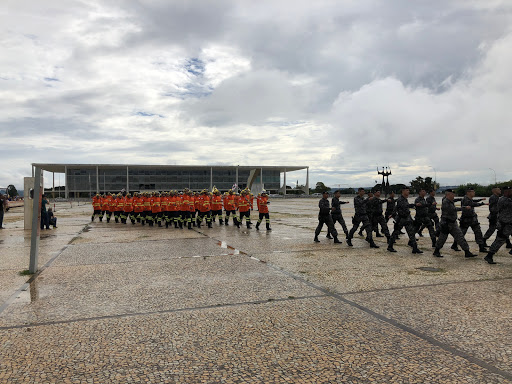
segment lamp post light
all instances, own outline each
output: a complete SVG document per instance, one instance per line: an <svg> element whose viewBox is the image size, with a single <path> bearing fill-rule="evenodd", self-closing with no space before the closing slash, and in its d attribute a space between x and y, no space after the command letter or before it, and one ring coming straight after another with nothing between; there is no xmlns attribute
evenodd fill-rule
<svg viewBox="0 0 512 384"><path fill-rule="evenodd" d="M496 173L494 169L490 168L489 169L493 171L494 175L494 182L495 186L497 184Z"/></svg>
<svg viewBox="0 0 512 384"><path fill-rule="evenodd" d="M435 175L434 182L434 189L436 189L435 186L436 188L437 180L437 176L436 169L434 167L430 166L434 171Z"/></svg>

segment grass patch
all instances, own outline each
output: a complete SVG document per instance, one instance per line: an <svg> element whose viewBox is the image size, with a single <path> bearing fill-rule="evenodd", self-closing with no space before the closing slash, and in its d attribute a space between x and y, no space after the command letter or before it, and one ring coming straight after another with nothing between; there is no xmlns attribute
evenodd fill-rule
<svg viewBox="0 0 512 384"><path fill-rule="evenodd" d="M21 276L29 276L34 275L28 270L22 270L24 271L20 271L18 274Z"/></svg>

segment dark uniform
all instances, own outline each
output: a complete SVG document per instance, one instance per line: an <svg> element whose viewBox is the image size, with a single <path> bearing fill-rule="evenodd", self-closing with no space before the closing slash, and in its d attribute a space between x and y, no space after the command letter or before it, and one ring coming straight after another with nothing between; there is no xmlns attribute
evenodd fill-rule
<svg viewBox="0 0 512 384"><path fill-rule="evenodd" d="M497 230L498 228L497 236L495 240L490 247L489 252L485 259L489 264L496 264L493 260L493 256L509 238L512 234L512 198L510 197L503 196L499 198L498 205L498 219ZM508 253L512 254L512 250Z"/></svg>
<svg viewBox="0 0 512 384"><path fill-rule="evenodd" d="M368 204L368 208L370 209L372 213L371 218L372 230L376 232L378 237L382 237L379 236L378 227L380 223L381 229L385 236L389 239L390 235L385 218L384 218L382 205L388 201L386 200L382 200L376 197L372 198L374 199L369 200Z"/></svg>
<svg viewBox="0 0 512 384"><path fill-rule="evenodd" d="M484 242L490 238L497 228L498 218L498 202L500 197L498 195L494 194L489 198L489 211L490 213L488 217L487 217L489 221L489 227L484 236Z"/></svg>
<svg viewBox="0 0 512 384"><path fill-rule="evenodd" d="M447 198L443 198L441 211L442 209L440 228L440 235L436 243L436 248L434 252L434 255L441 258L440 251L446 241L449 233L453 236L455 240L465 252L467 257L473 257L469 250L469 246L464 237L457 223L457 212L463 209L455 206L454 201L451 201Z"/></svg>
<svg viewBox="0 0 512 384"><path fill-rule="evenodd" d="M460 219L459 218L461 231L464 236L467 232L467 230L471 227L474 233L476 242L479 246L481 252L485 252L486 250L483 244L484 244L483 236L476 212L475 213L474 207L478 207L486 204L480 201L484 199L472 199L466 196L462 200L461 205L462 209L462 213ZM458 241L455 241L452 247L456 247ZM465 208L470 206L470 209Z"/></svg>
<svg viewBox="0 0 512 384"><path fill-rule="evenodd" d="M322 229L324 224L326 224L328 228L328 232L333 235L335 243L340 241L336 238L338 234L334 226L333 221L331 217L331 210L329 200L326 198L321 198L318 205L319 207L319 213L318 218L319 222L317 227L315 231L315 237L314 241L318 243L318 236Z"/></svg>
<svg viewBox="0 0 512 384"><path fill-rule="evenodd" d="M440 224L439 217L437 213L437 207L436 200L435 196L430 195L426 197L427 207L428 205L428 216L429 218L433 223L435 230L435 235L439 237L440 228ZM426 226L422 225L419 230L418 232L421 237L421 233L425 227Z"/></svg>
<svg viewBox="0 0 512 384"><path fill-rule="evenodd" d="M343 204L347 204L347 202L343 202L339 200L335 195L332 199L332 207L331 216L334 224L338 223L341 225L344 232L347 237L348 235L348 229L344 220L343 215L342 217L341 206Z"/></svg>
<svg viewBox="0 0 512 384"><path fill-rule="evenodd" d="M435 247L436 241L436 236L434 232L434 228L431 220L428 215L429 215L429 206L425 197L418 196L415 200L414 204L416 211L415 222L416 230L422 227L426 227L428 229L429 233L432 243L432 247Z"/></svg>
<svg viewBox="0 0 512 384"><path fill-rule="evenodd" d="M366 199L358 195L354 199L354 203L355 213L352 222L353 225L348 235L347 240L347 244L351 246L351 240L354 234L362 222L363 228L366 232L367 236L366 238L369 243L371 247L378 248L378 246L374 243L372 235L372 229L367 212L367 206L369 199Z"/></svg>
<svg viewBox="0 0 512 384"><path fill-rule="evenodd" d="M385 213L386 221L387 221L391 218L396 218L396 212L395 207L396 209L396 201L398 200L390 197L388 197L386 209Z"/></svg>
<svg viewBox="0 0 512 384"><path fill-rule="evenodd" d="M408 203L408 199L401 195L396 202L396 221L393 232L388 242L388 251L392 252L396 252L393 248L394 243L400 234L402 228L406 227L405 228L409 238L409 245L413 247L413 253L423 253L418 249L415 237L416 230L413 224L413 220L410 213L410 208L412 208L416 205Z"/></svg>

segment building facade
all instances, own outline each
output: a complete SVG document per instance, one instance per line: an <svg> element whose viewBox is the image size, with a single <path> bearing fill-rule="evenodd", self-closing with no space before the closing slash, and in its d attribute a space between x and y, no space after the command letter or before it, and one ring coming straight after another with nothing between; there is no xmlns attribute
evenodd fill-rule
<svg viewBox="0 0 512 384"><path fill-rule="evenodd" d="M211 189L215 186L222 192L229 190L236 184L241 189L248 187L256 194L264 188L271 193L286 193L286 175L290 172L307 169L307 175L304 191L309 194L309 167L305 166L210 166L166 165L131 165L109 164L33 164L33 174L36 167L48 172L65 174L65 197L84 197L96 193L118 192L124 190L128 192L181 190L188 188L194 191L199 191L205 188ZM281 174L284 174L284 183L281 185Z"/></svg>

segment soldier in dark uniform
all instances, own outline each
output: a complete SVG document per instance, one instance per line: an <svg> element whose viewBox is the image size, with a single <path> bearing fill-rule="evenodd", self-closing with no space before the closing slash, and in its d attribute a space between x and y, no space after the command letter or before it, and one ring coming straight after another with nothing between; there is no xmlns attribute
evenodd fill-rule
<svg viewBox="0 0 512 384"><path fill-rule="evenodd" d="M402 195L397 199L396 206L396 211L397 217L394 230L388 242L387 250L390 252L396 252L393 246L401 231L404 226L409 237L409 244L413 249L412 253L417 254L424 253L418 248L415 237L416 230L413 224L413 220L410 213L410 209L416 206L413 204L409 204L408 199L410 191L409 187L405 186L402 189Z"/></svg>
<svg viewBox="0 0 512 384"><path fill-rule="evenodd" d="M437 238L439 236L440 226L439 215L438 217L437 211L441 209L437 207L437 202L435 196L437 191L430 189L426 198L428 209L428 217L433 223L435 230L435 234ZM423 224L418 231L418 235L422 236L422 232L425 227Z"/></svg>
<svg viewBox="0 0 512 384"><path fill-rule="evenodd" d="M395 212L396 205L395 192L393 191L392 190L387 199L387 203L385 213L386 223L391 218L396 218L396 210Z"/></svg>
<svg viewBox="0 0 512 384"><path fill-rule="evenodd" d="M487 248L488 246L486 242L493 234L496 231L498 222L498 203L501 193L501 189L498 187L494 187L492 190L492 195L489 199L489 209L490 213L488 217L489 223L489 227L484 236L484 244ZM508 249L512 248L512 244L508 238L506 240L507 245L506 246Z"/></svg>
<svg viewBox="0 0 512 384"><path fill-rule="evenodd" d="M376 237L383 237L379 233L378 227L380 224L381 230L389 241L390 235L385 218L384 218L382 205L389 200L380 200L381 192L382 191L378 190L374 192L374 198L369 200L368 204L368 208L371 209L372 215L371 219L372 229L376 233Z"/></svg>
<svg viewBox="0 0 512 384"><path fill-rule="evenodd" d="M347 201L340 201L339 198L341 195L341 190L336 190L333 197L331 202L332 208L331 216L334 224L339 223L341 226L347 238L348 236L348 230L341 211L341 205L350 203ZM327 238L332 238L328 230Z"/></svg>
<svg viewBox="0 0 512 384"><path fill-rule="evenodd" d="M367 213L367 207L368 199L364 199L365 192L364 188L358 188L358 195L354 199L354 204L355 212L354 216L352 220L353 226L351 229L347 238L347 245L352 246L351 240L358 227L362 223L363 227L366 231L367 236L367 240L370 244L370 248L379 248L373 240L372 233L372 228Z"/></svg>
<svg viewBox="0 0 512 384"><path fill-rule="evenodd" d="M486 261L490 264L496 264L493 259L494 254L496 254L503 244L509 239L512 234L512 188L506 185L503 189L503 196L499 198L498 205L498 221L497 228L498 230L496 239L492 244L487 255L484 259ZM508 253L512 255L512 250Z"/></svg>
<svg viewBox="0 0 512 384"><path fill-rule="evenodd" d="M436 243L436 247L433 255L437 257L444 257L440 254L440 250L443 246L450 233L465 252L465 257L469 258L477 256L470 252L468 243L466 241L457 223L457 212L463 210L463 208L455 207L454 200L455 202L455 195L453 190L447 189L445 192L446 195L442 203L442 209L440 228L440 235ZM471 208L466 206L465 210L469 210Z"/></svg>
<svg viewBox="0 0 512 384"><path fill-rule="evenodd" d="M372 209L373 208L368 205L366 207L366 213L368 217L370 224L372 223L372 216L373 214ZM374 197L373 192L368 192L368 196L367 199L370 200ZM363 236L363 234L364 226L362 226L359 231L359 236ZM366 241L368 241L368 237L367 236ZM373 225L372 227L372 232L373 230Z"/></svg>
<svg viewBox="0 0 512 384"><path fill-rule="evenodd" d="M327 192L324 192L319 202L319 213L318 217L319 223L315 231L315 236L314 241L319 242L318 236L322 229L324 224L326 224L328 228L328 232L332 235L334 239L334 243L342 243L338 239L337 235L338 235L331 217L331 210Z"/></svg>
<svg viewBox="0 0 512 384"><path fill-rule="evenodd" d="M460 219L460 228L464 236L467 232L467 230L471 227L475 235L475 240L479 247L479 252L488 252L484 245L483 235L481 229L476 212L474 211L474 207L478 207L487 204L480 201L486 200L486 198L480 199L474 199L475 192L473 188L469 188L466 192L466 196L462 200L461 205L462 209L462 213ZM457 242L455 241L453 245L456 247ZM469 210L464 208L469 207Z"/></svg>
<svg viewBox="0 0 512 384"><path fill-rule="evenodd" d="M429 208L427 201L425 198L426 192L424 188L419 191L419 196L415 199L415 203L414 203L416 211L415 220L415 224L416 228L421 228L422 226L428 228L429 233L432 243L432 247L435 248L436 244L436 237L434 232L434 228L431 220L428 216L428 212Z"/></svg>

